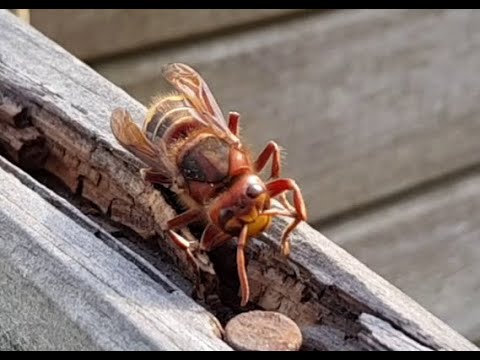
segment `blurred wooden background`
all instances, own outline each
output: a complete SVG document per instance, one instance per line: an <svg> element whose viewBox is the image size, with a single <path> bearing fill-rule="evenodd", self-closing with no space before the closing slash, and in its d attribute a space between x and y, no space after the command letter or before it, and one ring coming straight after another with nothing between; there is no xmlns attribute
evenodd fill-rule
<svg viewBox="0 0 480 360"><path fill-rule="evenodd" d="M480 343L480 174L480 79L477 75L480 64L480 13L472 10L227 10L113 10L31 10L30 19L32 25L89 64L106 77L146 104L157 93L166 89L159 73L162 64L173 61L187 62L197 68L206 78L224 111L236 110L242 113L243 135L257 152L271 139L278 141L285 149L284 175L293 177L301 184L310 212L310 223L472 341Z"/></svg>

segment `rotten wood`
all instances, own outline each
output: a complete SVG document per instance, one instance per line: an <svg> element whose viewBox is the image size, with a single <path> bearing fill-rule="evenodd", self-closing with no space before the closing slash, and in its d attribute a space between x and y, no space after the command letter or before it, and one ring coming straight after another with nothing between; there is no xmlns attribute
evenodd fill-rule
<svg viewBox="0 0 480 360"><path fill-rule="evenodd" d="M4 98L0 97L0 121L11 125L15 127L22 128L30 125L29 118L27 111L22 111L22 108L17 105L9 100L8 98Z"/></svg>
<svg viewBox="0 0 480 360"><path fill-rule="evenodd" d="M115 142L109 128L109 117L112 110L119 106L126 107L139 122L145 114L145 108L64 50L31 28L23 24L7 12L0 12L0 25L5 34L0 40L0 48L5 49L0 58L0 94L22 109L28 109L32 123L43 135L55 159L50 161L58 165L56 175L67 182L80 198L88 196L103 212L106 217L111 216L113 207L120 215L118 221L148 239L157 241L163 251L173 259L177 267L186 277L204 284L206 296L224 291L238 297L238 286L234 277L235 259L229 245L209 257L213 264L208 263L200 279L186 259L185 254L163 237L165 222L177 213L169 204L176 205L164 193L141 181L138 171L141 164ZM287 222L276 218L270 231L250 243L247 253L248 261L248 273L252 289L252 307L281 312L295 321L304 332L306 344L313 344L312 349L328 350L336 347L352 349L370 349L379 342L387 349L410 349L412 343L434 350L478 350L475 346L400 291L307 224L302 224L292 236L292 252L289 260L280 256L279 238ZM367 331L363 320L366 315L374 316L389 325L410 340L390 344L375 331ZM97 187L104 181L107 185L101 190L83 190L85 178ZM187 231L184 235L195 240Z"/></svg>
<svg viewBox="0 0 480 360"><path fill-rule="evenodd" d="M11 126L8 123L0 121L0 146L11 159L22 166L29 169L40 168L42 167L48 151L45 143L45 139L34 126L19 129Z"/></svg>

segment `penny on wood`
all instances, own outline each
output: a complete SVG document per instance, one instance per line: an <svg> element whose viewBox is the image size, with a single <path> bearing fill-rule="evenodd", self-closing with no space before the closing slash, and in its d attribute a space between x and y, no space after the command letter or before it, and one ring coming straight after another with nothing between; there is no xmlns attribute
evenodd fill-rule
<svg viewBox="0 0 480 360"><path fill-rule="evenodd" d="M230 320L227 324L225 330L226 341L235 349L241 351L298 351L302 343L302 335L300 329L294 321L279 312L255 310L238 315Z"/></svg>

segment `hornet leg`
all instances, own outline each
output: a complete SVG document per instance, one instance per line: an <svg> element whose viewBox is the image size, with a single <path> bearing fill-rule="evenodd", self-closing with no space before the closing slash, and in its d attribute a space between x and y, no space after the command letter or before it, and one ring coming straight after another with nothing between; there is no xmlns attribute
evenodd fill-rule
<svg viewBox="0 0 480 360"><path fill-rule="evenodd" d="M280 177L281 173L281 163L280 150L278 144L271 140L260 154L255 162L255 170L258 172L262 171L265 167L269 159L272 158L272 165L270 179L276 179ZM281 193L279 199L280 203L287 209L291 212L295 212L295 209L288 201L285 193Z"/></svg>
<svg viewBox="0 0 480 360"><path fill-rule="evenodd" d="M245 264L245 256L244 251L246 246L247 240L247 230L248 230L247 226L244 226L240 234L237 247L237 270L240 282L241 288L241 293L242 297L241 306L244 307L248 303L250 292L247 274Z"/></svg>
<svg viewBox="0 0 480 360"><path fill-rule="evenodd" d="M288 256L290 252L290 242L289 237L291 233L298 225L302 221L306 221L307 215L305 204L300 189L294 180L290 179L277 179L267 184L267 191L271 197L275 197L287 191L293 191L294 211L291 215L294 219L292 223L284 230L281 240L281 250L284 256Z"/></svg>
<svg viewBox="0 0 480 360"><path fill-rule="evenodd" d="M239 128L240 114L232 111L232 112L229 113L229 121L228 126L231 132L236 136L238 136L239 132Z"/></svg>
<svg viewBox="0 0 480 360"><path fill-rule="evenodd" d="M200 211L193 209L195 210L189 210L171 219L167 223L167 228L166 232L168 236L175 244L186 252L189 259L198 269L199 265L198 262L195 258L191 250L189 241L177 233L172 231L179 228L184 227L193 222L201 219L201 215Z"/></svg>

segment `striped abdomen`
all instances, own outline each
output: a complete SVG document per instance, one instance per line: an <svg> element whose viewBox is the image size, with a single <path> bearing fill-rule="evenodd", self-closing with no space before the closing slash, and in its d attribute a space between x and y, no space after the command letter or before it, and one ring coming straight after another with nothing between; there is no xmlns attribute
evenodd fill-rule
<svg viewBox="0 0 480 360"><path fill-rule="evenodd" d="M184 139L194 130L199 129L204 126L193 108L192 108L184 97L178 94L173 94L161 98L152 106L144 124L143 129L149 139L154 143L160 139L162 139L166 142L167 146L172 145L179 140Z"/></svg>
<svg viewBox="0 0 480 360"><path fill-rule="evenodd" d="M192 199L201 204L207 203L213 197L225 188L224 182L228 180L229 174L230 155L231 145L224 139L215 135L194 109L181 95L174 94L164 97L154 103L144 123L143 130L149 140L155 143L161 140L165 142L167 149L167 154L178 169L186 182L186 186ZM198 131L202 129L206 131Z"/></svg>

